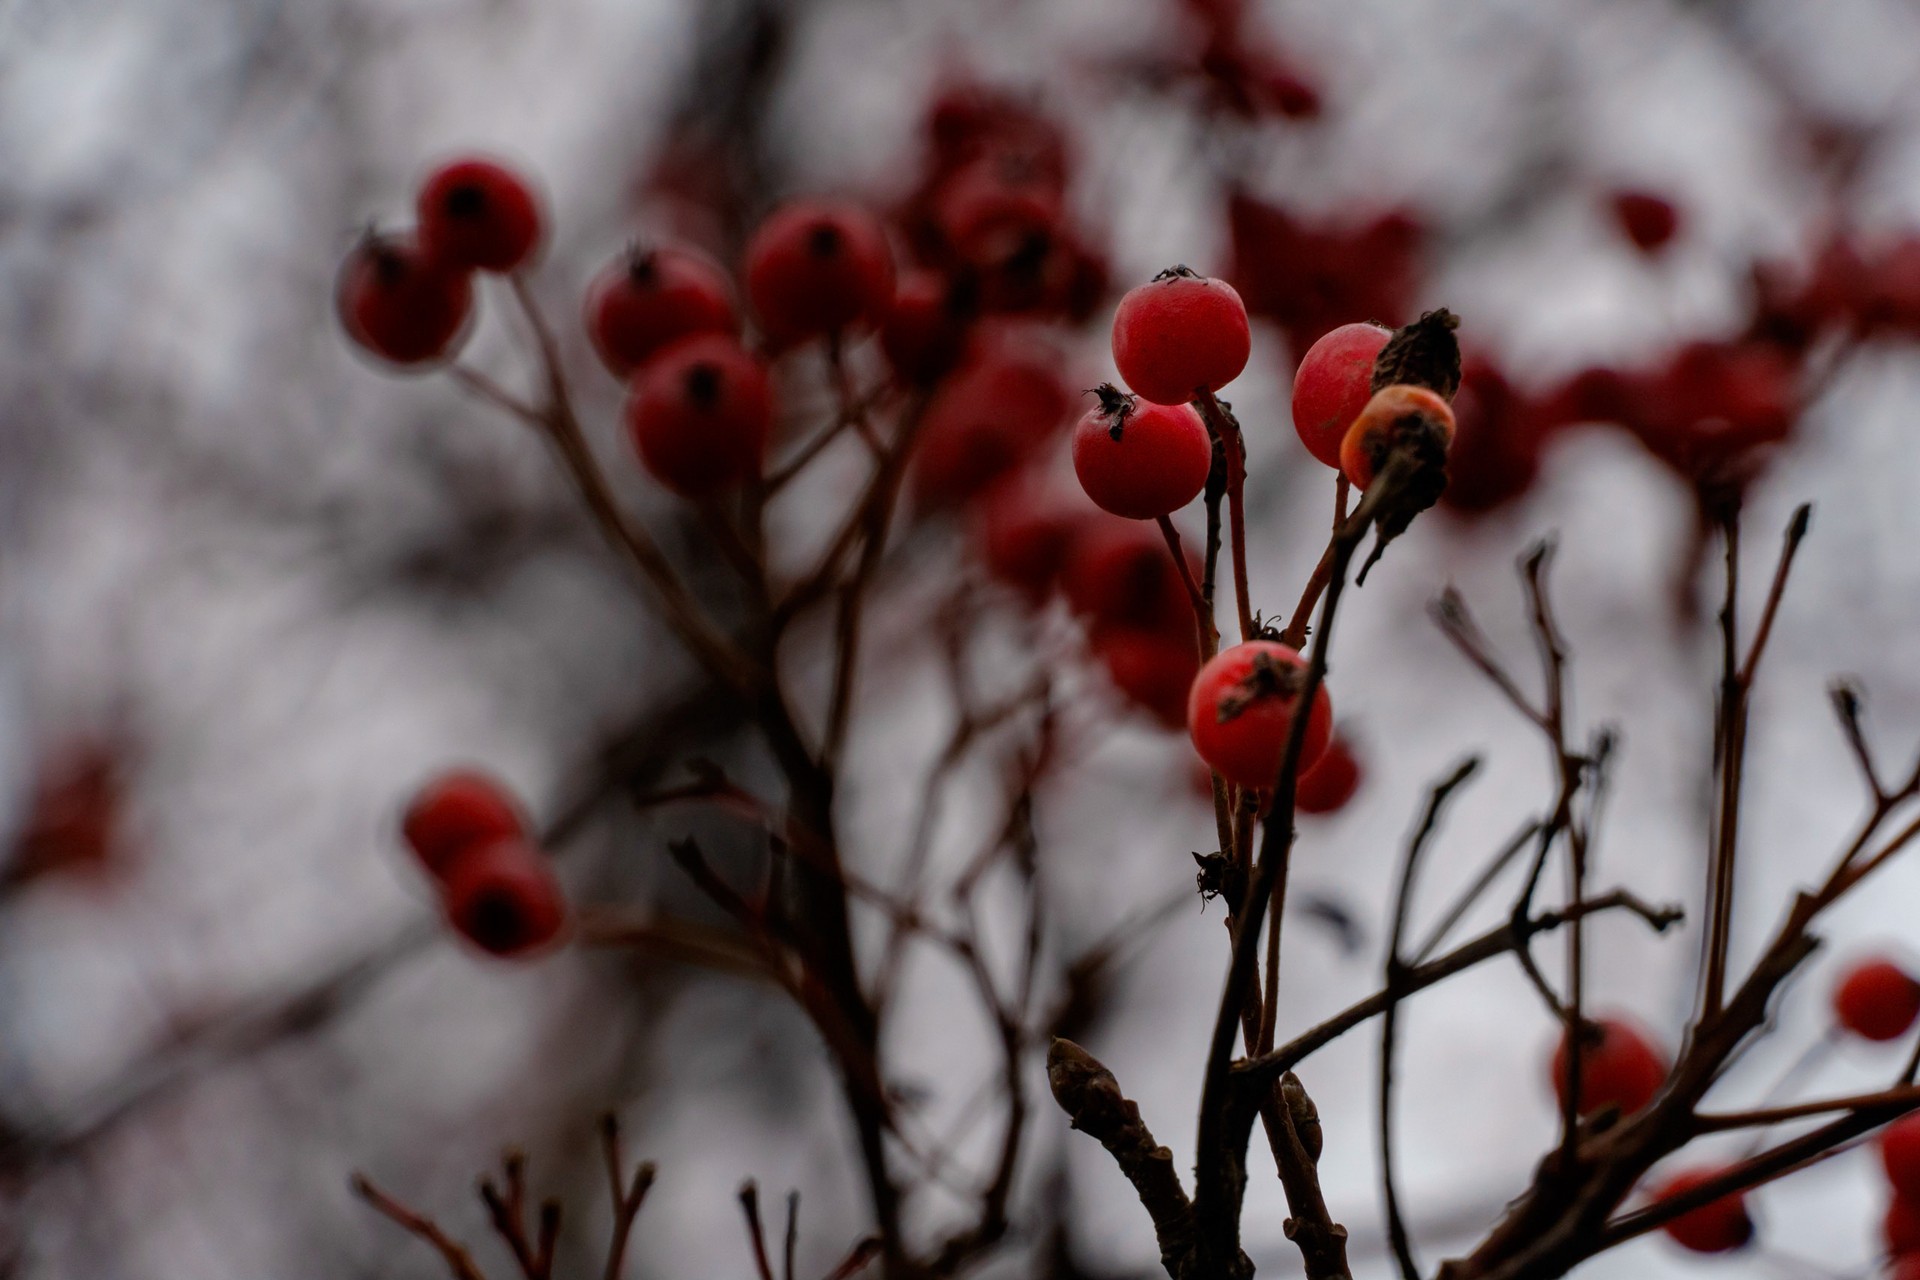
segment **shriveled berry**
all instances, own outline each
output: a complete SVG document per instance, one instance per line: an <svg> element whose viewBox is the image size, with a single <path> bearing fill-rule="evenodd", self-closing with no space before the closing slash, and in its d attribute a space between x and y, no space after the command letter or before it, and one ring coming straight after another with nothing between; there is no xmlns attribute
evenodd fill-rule
<svg viewBox="0 0 1920 1280"><path fill-rule="evenodd" d="M1197 640L1192 626L1179 634L1124 625L1096 630L1090 640L1090 650L1103 665L1116 688L1133 704L1147 711L1166 728L1177 729L1184 724L1187 695L1199 667Z"/></svg>
<svg viewBox="0 0 1920 1280"><path fill-rule="evenodd" d="M894 262L883 226L870 211L855 205L823 201L798 201L776 210L757 228L745 251L743 276L754 311L770 336L782 344L880 322L893 298Z"/></svg>
<svg viewBox="0 0 1920 1280"><path fill-rule="evenodd" d="M1172 634L1194 625L1191 601L1162 536L1155 527L1104 516L1089 517L1076 531L1061 573L1061 587L1070 608L1094 629L1124 625ZM1197 579L1200 569L1197 557L1187 550L1188 566Z"/></svg>
<svg viewBox="0 0 1920 1280"><path fill-rule="evenodd" d="M1341 444L1341 467L1351 484L1364 491L1394 448L1411 449L1423 464L1444 467L1446 451L1454 436L1455 422L1451 408L1443 398L1426 388L1395 384L1373 395L1350 425Z"/></svg>
<svg viewBox="0 0 1920 1280"><path fill-rule="evenodd" d="M1096 390L1099 402L1083 416L1075 429L1072 452L1076 475L1094 504L1115 515L1136 519L1153 519L1173 513L1194 499L1203 489L1211 466L1212 445L1202 419L1191 406L1146 404L1106 383Z"/></svg>
<svg viewBox="0 0 1920 1280"><path fill-rule="evenodd" d="M1868 1040L1885 1041L1894 1039L1905 1033L1920 1015L1920 984L1898 965L1887 959L1875 957L1856 962L1844 972L1833 993L1833 1003L1836 1020L1843 1028Z"/></svg>
<svg viewBox="0 0 1920 1280"><path fill-rule="evenodd" d="M1185 267L1175 267L1127 293L1117 306L1112 331L1112 352L1117 369L1128 387L1142 398L1160 405L1184 404L1202 392L1217 391L1238 376L1249 358L1251 342L1246 309L1237 291L1223 280L1200 276Z"/></svg>
<svg viewBox="0 0 1920 1280"><path fill-rule="evenodd" d="M1888 1253L1898 1257L1920 1254L1920 1203L1897 1193L1891 1199L1882 1222L1883 1239Z"/></svg>
<svg viewBox="0 0 1920 1280"><path fill-rule="evenodd" d="M402 836L428 872L443 880L464 855L483 845L502 839L523 837L527 828L524 815L506 787L489 775L465 768L444 773L419 789L402 818Z"/></svg>
<svg viewBox="0 0 1920 1280"><path fill-rule="evenodd" d="M465 333L472 309L472 289L467 273L440 265L428 257L412 238L368 234L344 259L337 284L336 305L344 330L355 343L371 353L399 365L419 365L445 357Z"/></svg>
<svg viewBox="0 0 1920 1280"><path fill-rule="evenodd" d="M1064 422L1072 407L1071 394L1057 371L1058 360L1046 348L1021 348L1010 342L996 340L983 343L978 354L942 382L926 410L915 451L912 487L918 506L937 509L964 503L1035 454Z"/></svg>
<svg viewBox="0 0 1920 1280"><path fill-rule="evenodd" d="M1679 214L1673 202L1646 191L1624 189L1615 192L1611 198L1612 211L1623 233L1643 252L1654 253L1665 247L1679 230Z"/></svg>
<svg viewBox="0 0 1920 1280"><path fill-rule="evenodd" d="M1354 323L1334 329L1315 342L1302 358L1293 382L1292 415L1298 436L1312 456L1328 466L1340 468L1340 448L1349 428L1371 398L1370 384L1377 355L1392 335L1390 330L1368 323Z"/></svg>
<svg viewBox="0 0 1920 1280"><path fill-rule="evenodd" d="M646 249L636 247L607 265L590 285L585 302L585 326L599 356L614 376L626 378L658 351L685 337L701 333L738 334L739 325L728 283L720 266L693 250L669 247Z"/></svg>
<svg viewBox="0 0 1920 1280"><path fill-rule="evenodd" d="M1230 782L1243 788L1267 790L1276 783L1308 668L1306 660L1294 650L1277 642L1254 640L1223 650L1203 666L1192 683L1187 706L1187 725L1198 755ZM1324 685L1317 690L1308 717L1298 764L1300 770L1311 769L1324 752L1331 734L1331 703Z"/></svg>
<svg viewBox="0 0 1920 1280"><path fill-rule="evenodd" d="M1360 763L1347 739L1336 733L1316 763L1300 775L1296 789L1296 811L1317 815L1333 813L1343 808L1357 791L1363 779Z"/></svg>
<svg viewBox="0 0 1920 1280"><path fill-rule="evenodd" d="M452 161L434 170L422 185L417 202L421 242L426 252L437 261L454 268L509 272L526 264L540 248L544 221L540 200L527 178L496 162L476 156Z"/></svg>
<svg viewBox="0 0 1920 1280"><path fill-rule="evenodd" d="M1888 1125L1881 1133L1878 1143L1883 1166L1889 1183L1899 1195L1920 1205L1920 1114L1909 1113Z"/></svg>
<svg viewBox="0 0 1920 1280"><path fill-rule="evenodd" d="M509 838L481 845L455 863L444 885L444 906L450 923L462 935L487 953L504 957L525 956L556 940L566 924L567 910L564 895L544 853L521 839Z"/></svg>
<svg viewBox="0 0 1920 1280"><path fill-rule="evenodd" d="M1741 1193L1734 1192L1682 1213L1665 1224L1661 1229L1683 1248L1700 1253L1720 1253L1742 1248L1753 1240L1754 1228ZM1654 1194L1656 1203L1695 1190L1724 1173L1722 1168L1699 1168L1676 1174L1662 1182Z"/></svg>
<svg viewBox="0 0 1920 1280"><path fill-rule="evenodd" d="M1587 1020L1582 1029L1578 1110L1585 1115L1612 1105L1627 1115L1640 1110L1652 1100L1664 1083L1669 1070L1668 1059L1645 1032L1622 1017ZM1564 1033L1552 1061L1551 1073L1558 1101L1565 1106L1569 1067L1569 1045Z"/></svg>
<svg viewBox="0 0 1920 1280"><path fill-rule="evenodd" d="M709 333L681 340L650 360L635 379L625 410L625 423L644 467L659 481L684 497L702 497L736 485L760 470L773 415L772 394L765 366L731 337Z"/></svg>

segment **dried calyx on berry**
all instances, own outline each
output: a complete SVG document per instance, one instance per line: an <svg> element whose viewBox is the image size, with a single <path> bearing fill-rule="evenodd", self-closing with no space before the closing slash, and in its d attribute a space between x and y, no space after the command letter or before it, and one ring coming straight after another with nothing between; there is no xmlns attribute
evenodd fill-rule
<svg viewBox="0 0 1920 1280"><path fill-rule="evenodd" d="M1098 412L1109 422L1108 431L1114 442L1122 441L1124 424L1133 411L1136 403L1136 397L1121 390L1111 382L1103 382L1088 392L1098 399Z"/></svg>
<svg viewBox="0 0 1920 1280"><path fill-rule="evenodd" d="M1365 492L1382 475L1392 472L1395 478L1377 500L1374 515L1377 542L1355 580L1361 584L1388 544L1407 529L1415 516L1434 505L1447 487L1447 456L1455 434L1455 422L1450 403L1460 386L1462 364L1457 336L1458 317L1443 307L1396 331L1377 356L1371 381L1372 397L1344 435L1340 451L1341 468L1350 482Z"/></svg>
<svg viewBox="0 0 1920 1280"><path fill-rule="evenodd" d="M1261 700L1275 698L1290 701L1298 696L1305 683L1303 670L1297 665L1285 662L1266 652L1256 652L1251 659L1251 666L1246 676L1218 700L1216 713L1217 721L1222 724L1231 722Z"/></svg>
<svg viewBox="0 0 1920 1280"><path fill-rule="evenodd" d="M1221 852L1202 854L1193 850L1192 855L1197 866L1196 885L1204 902L1224 895L1230 904L1238 904L1243 900L1247 878L1246 873L1231 855Z"/></svg>
<svg viewBox="0 0 1920 1280"><path fill-rule="evenodd" d="M1462 376L1462 357L1455 332L1460 324L1459 317L1444 307L1423 314L1419 319L1395 331L1375 358L1370 390L1375 393L1395 384L1428 388L1450 403L1459 390Z"/></svg>

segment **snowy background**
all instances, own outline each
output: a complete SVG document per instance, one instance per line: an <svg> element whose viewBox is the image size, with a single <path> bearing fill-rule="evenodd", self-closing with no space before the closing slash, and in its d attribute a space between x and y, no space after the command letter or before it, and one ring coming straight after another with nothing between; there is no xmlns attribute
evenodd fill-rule
<svg viewBox="0 0 1920 1280"><path fill-rule="evenodd" d="M484 761L550 814L572 799L584 763L686 693L690 669L632 596L533 443L438 380L379 377L340 341L329 310L333 267L364 221L402 216L424 163L476 145L525 160L545 181L557 230L537 287L559 317L636 222L632 193L672 114L700 96L697 55L732 5L565 0L0 0L0 827L21 822L37 760L78 733L131 743L123 850L110 876L38 880L0 900L0 1122L32 1155L0 1173L0 1271L27 1277L431 1276L438 1261L349 1198L356 1166L479 1239L469 1180L507 1140L529 1145L537 1184L582 1205L561 1267L585 1272L604 1221L590 1137L611 1105L663 1177L635 1238L635 1276L744 1274L734 1187L803 1188L803 1271L825 1271L864 1224L848 1134L810 1029L765 989L595 952L525 968L483 965L445 939L392 830L407 791L450 759ZM1882 129L1855 213L1870 228L1920 225L1920 12L1891 0L1726 4L1604 0L1280 0L1262 13L1326 88L1327 118L1262 139L1252 184L1307 212L1408 203L1441 230L1422 302L1459 310L1475 339L1541 379L1719 332L1739 315L1747 261L1804 247L1815 202L1778 118L1787 98ZM1424 619L1426 603L1451 581L1522 670L1532 671L1514 559L1549 532L1581 723L1623 730L1595 879L1692 904L1705 850L1713 637L1675 621L1669 583L1692 520L1684 488L1624 435L1578 432L1557 443L1533 492L1487 519L1423 518L1343 614L1332 690L1371 767L1358 803L1306 828L1298 885L1348 905L1366 935L1357 956L1307 922L1289 931L1284 1034L1376 988L1393 866L1426 784L1471 750L1488 757L1426 869L1431 909L1548 794L1541 747ZM1823 870L1862 804L1824 689L1837 673L1863 682L1875 741L1898 763L1920 742L1920 502L1920 357L1892 347L1853 361L1752 497L1748 581L1760 582L1792 506L1817 509L1756 704L1737 954L1750 954L1792 890ZM1166 16L1137 0L797 0L768 119L782 189L897 192L929 81L955 62L1037 93L1071 123L1081 155L1080 215L1109 234L1116 282L1224 257L1224 229L1187 119L1149 95L1112 95L1078 67L1154 49ZM1427 1266L1484 1231L1555 1132L1544 1067L1555 1029L1512 964L1493 964L1416 1001L1402 1023L1403 1195ZM1039 815L1050 892L1081 940L1180 891L1213 830L1177 740L1125 725L1089 741ZM1191 903L1151 937L1088 1045L1114 1068L1183 1169L1224 950L1220 910ZM1756 1196L1767 1252L1732 1264L1698 1263L1655 1237L1589 1263L1583 1276L1867 1275L1884 1202L1871 1159L1856 1153ZM868 673L844 828L876 873L896 858L945 712L928 655L902 633ZM1231 396L1250 432L1258 599L1289 600L1325 537L1323 479L1287 428L1285 346L1268 331ZM1776 1040L1748 1056L1717 1098L1754 1100L1823 1028L1834 962L1865 947L1919 947L1920 865L1898 865L1827 921L1830 946L1789 993ZM1382 1276L1372 1092L1377 1035L1357 1033L1302 1070L1327 1125L1327 1200L1354 1233L1357 1273ZM1041 1107L1025 1196L1064 1169L1074 1251L1092 1274L1152 1274L1151 1228L1104 1154ZM993 1059L947 974L916 971L890 1051L897 1078L931 1090L924 1122L938 1131ZM1698 935L1596 925L1592 998L1675 1037L1686 1015ZM710 820L598 814L567 865L582 901L686 895L660 856L662 840ZM1600 197L1621 182L1669 191L1688 215L1682 239L1657 266L1619 239ZM196 1033L337 971L343 1003L249 1042ZM1257 1141L1247 1247L1266 1275L1298 1270ZM1889 1076L1901 1052L1843 1048L1806 1088L1838 1095ZM618 389L568 337L608 458ZM964 856L977 806L952 803L942 856ZM623 469L628 498L669 531L677 513ZM512 332L488 323L475 357L511 368ZM1076 367L1106 373L1097 323Z"/></svg>

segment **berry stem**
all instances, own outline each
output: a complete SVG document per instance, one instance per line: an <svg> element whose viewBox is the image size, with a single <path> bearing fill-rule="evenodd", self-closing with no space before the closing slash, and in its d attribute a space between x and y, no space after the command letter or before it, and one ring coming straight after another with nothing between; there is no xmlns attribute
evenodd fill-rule
<svg viewBox="0 0 1920 1280"><path fill-rule="evenodd" d="M1331 544L1324 552L1302 593L1287 627L1281 632L1280 642L1298 650L1304 646L1313 610L1326 586L1332 569L1332 549ZM1343 472L1336 472L1334 528L1337 529L1346 522L1351 483Z"/></svg>
<svg viewBox="0 0 1920 1280"><path fill-rule="evenodd" d="M1241 641L1252 639L1255 631L1251 606L1247 564L1244 495L1246 475L1244 441L1239 425L1230 411L1209 391L1202 391L1196 401L1207 424L1223 442L1227 465L1227 496L1229 511L1229 536Z"/></svg>
<svg viewBox="0 0 1920 1280"><path fill-rule="evenodd" d="M1213 621L1211 608L1200 587L1194 580L1184 554L1180 537L1169 516L1162 515L1156 520L1195 613L1200 658L1203 663L1214 655L1218 642L1218 633Z"/></svg>

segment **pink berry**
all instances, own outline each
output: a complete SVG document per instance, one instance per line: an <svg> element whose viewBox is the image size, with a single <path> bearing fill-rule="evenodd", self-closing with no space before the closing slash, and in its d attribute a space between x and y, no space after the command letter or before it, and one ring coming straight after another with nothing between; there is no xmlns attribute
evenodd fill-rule
<svg viewBox="0 0 1920 1280"><path fill-rule="evenodd" d="M422 365L445 357L465 333L472 309L472 291L468 274L439 265L424 253L413 239L369 234L348 255L342 265L336 291L336 305L341 322L350 339L364 349L397 365Z"/></svg>
<svg viewBox="0 0 1920 1280"><path fill-rule="evenodd" d="M1134 519L1154 519L1182 508L1203 490L1211 465L1213 447L1203 422L1192 406L1143 403L1106 383L1096 390L1100 402L1085 415L1074 430L1073 463L1083 488L1096 505L1112 514Z"/></svg>
<svg viewBox="0 0 1920 1280"><path fill-rule="evenodd" d="M1354 323L1334 329L1315 342L1301 359L1292 387L1292 416L1299 437L1312 456L1328 466L1340 468L1340 446L1348 429L1372 396L1370 385L1376 357L1392 335L1389 330L1369 323Z"/></svg>
<svg viewBox="0 0 1920 1280"><path fill-rule="evenodd" d="M634 249L607 265L590 285L585 304L586 328L602 361L618 377L628 377L652 355L684 337L702 333L737 334L739 326L726 277L718 265L699 253L682 248Z"/></svg>
<svg viewBox="0 0 1920 1280"><path fill-rule="evenodd" d="M1270 790L1277 780L1308 665L1299 653L1277 642L1254 640L1223 650L1202 667L1192 683L1187 708L1188 729L1198 755L1226 780L1245 789ZM1298 762L1299 770L1310 770L1325 750L1331 734L1331 702L1324 686L1316 690Z"/></svg>
<svg viewBox="0 0 1920 1280"><path fill-rule="evenodd" d="M463 158L441 166L429 175L418 194L418 212L421 241L426 251L440 263L456 268L509 272L527 263L538 249L544 231L540 200L527 180L504 166L484 158Z"/></svg>
<svg viewBox="0 0 1920 1280"><path fill-rule="evenodd" d="M703 497L733 486L756 474L761 466L773 416L772 394L765 366L729 336L710 334L686 338L650 360L634 381L625 414L626 425L643 465L657 480L684 497Z"/></svg>
<svg viewBox="0 0 1920 1280"><path fill-rule="evenodd" d="M783 344L881 322L894 295L894 262L883 226L873 214L860 206L824 201L799 201L776 210L757 229L746 247L743 272L747 295L768 335Z"/></svg>
<svg viewBox="0 0 1920 1280"><path fill-rule="evenodd" d="M1116 367L1129 388L1144 399L1160 405L1182 405L1202 392L1217 391L1238 376L1249 358L1251 340L1246 310L1238 293L1223 280L1200 276L1185 267L1175 267L1127 293L1117 306L1112 331L1112 351Z"/></svg>

